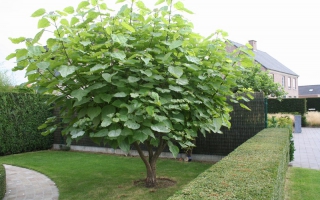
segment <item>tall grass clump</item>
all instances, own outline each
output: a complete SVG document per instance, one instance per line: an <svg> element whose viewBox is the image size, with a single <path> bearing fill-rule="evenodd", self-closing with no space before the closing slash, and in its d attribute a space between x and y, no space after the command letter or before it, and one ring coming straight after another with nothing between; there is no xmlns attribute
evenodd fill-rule
<svg viewBox="0 0 320 200"><path fill-rule="evenodd" d="M306 114L306 118L307 124L309 127L320 127L320 112L309 112Z"/></svg>

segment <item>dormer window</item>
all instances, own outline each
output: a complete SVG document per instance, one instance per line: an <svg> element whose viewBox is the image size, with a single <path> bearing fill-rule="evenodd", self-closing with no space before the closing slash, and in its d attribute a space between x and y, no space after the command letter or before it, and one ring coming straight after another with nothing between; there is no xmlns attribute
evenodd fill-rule
<svg viewBox="0 0 320 200"><path fill-rule="evenodd" d="M312 92L313 90L314 89L309 89L309 92Z"/></svg>

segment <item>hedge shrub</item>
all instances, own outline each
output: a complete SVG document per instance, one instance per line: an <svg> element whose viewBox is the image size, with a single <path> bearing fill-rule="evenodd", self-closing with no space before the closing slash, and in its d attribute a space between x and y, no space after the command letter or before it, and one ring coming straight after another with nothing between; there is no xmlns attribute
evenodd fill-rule
<svg viewBox="0 0 320 200"><path fill-rule="evenodd" d="M53 141L53 135L47 136L45 137L41 135L41 130L38 130L38 126L45 122L47 118L52 115L49 106L45 105L44 102L47 97L34 94L14 93L0 93L0 155L4 155L13 154L31 151L48 149L52 147Z"/></svg>
<svg viewBox="0 0 320 200"><path fill-rule="evenodd" d="M193 199L241 200L262 199L284 199L284 192L285 176L289 160L289 133L288 129L282 128L270 128L263 130L243 144L219 162L201 174L173 196L169 198L170 200Z"/></svg>
<svg viewBox="0 0 320 200"><path fill-rule="evenodd" d="M314 108L316 112L317 111L320 111L320 98L306 98L307 102L307 109Z"/></svg>
<svg viewBox="0 0 320 200"><path fill-rule="evenodd" d="M268 113L298 113L302 115L303 117L307 110L306 105L306 99L302 99L296 98L294 99L284 99L281 101L280 101L276 99L268 99Z"/></svg>
<svg viewBox="0 0 320 200"><path fill-rule="evenodd" d="M5 169L3 165L0 165L0 199L3 199L5 195L6 191L6 174Z"/></svg>

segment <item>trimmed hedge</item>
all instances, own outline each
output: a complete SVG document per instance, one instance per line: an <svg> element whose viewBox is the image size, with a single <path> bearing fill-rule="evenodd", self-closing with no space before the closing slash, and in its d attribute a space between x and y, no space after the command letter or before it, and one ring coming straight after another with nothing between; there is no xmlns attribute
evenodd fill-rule
<svg viewBox="0 0 320 200"><path fill-rule="evenodd" d="M6 174L5 169L3 165L0 165L0 199L3 199L5 195L6 191Z"/></svg>
<svg viewBox="0 0 320 200"><path fill-rule="evenodd" d="M314 108L316 112L317 111L320 111L320 98L306 98L307 102L307 109Z"/></svg>
<svg viewBox="0 0 320 200"><path fill-rule="evenodd" d="M219 162L201 174L187 185L182 191L178 191L175 195L169 198L170 200L193 199L242 200L259 199L284 199L284 193L285 177L289 159L289 131L285 128L270 128L263 130L243 144Z"/></svg>
<svg viewBox="0 0 320 200"><path fill-rule="evenodd" d="M51 134L45 137L41 135L41 131L38 130L38 126L45 122L47 118L53 115L48 106L44 102L47 97L34 94L14 93L0 93L0 156L25 152L48 149L52 147L53 141L53 135Z"/></svg>
<svg viewBox="0 0 320 200"><path fill-rule="evenodd" d="M284 99L281 101L280 101L276 99L268 99L268 113L299 113L302 117L307 112L306 107L306 99L302 99L296 98L294 99Z"/></svg>

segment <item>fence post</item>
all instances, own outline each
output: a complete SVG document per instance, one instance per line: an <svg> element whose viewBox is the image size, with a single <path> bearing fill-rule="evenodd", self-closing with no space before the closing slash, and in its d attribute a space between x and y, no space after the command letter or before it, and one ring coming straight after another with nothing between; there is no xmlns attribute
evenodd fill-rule
<svg viewBox="0 0 320 200"><path fill-rule="evenodd" d="M269 127L268 126L268 116L267 118L268 112L268 100L266 97L264 100L264 104L265 110L264 108L265 116L265 128Z"/></svg>

